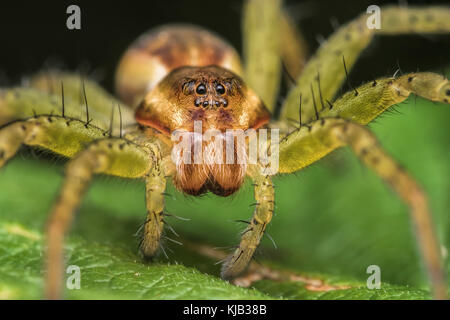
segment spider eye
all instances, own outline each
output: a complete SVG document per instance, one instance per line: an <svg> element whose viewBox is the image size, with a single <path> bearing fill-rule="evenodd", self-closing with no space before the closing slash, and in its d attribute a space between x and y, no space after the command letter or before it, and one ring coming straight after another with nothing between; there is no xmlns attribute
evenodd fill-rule
<svg viewBox="0 0 450 320"><path fill-rule="evenodd" d="M182 91L187 95L191 92L193 83L192 81L188 81L190 82L185 82L182 86Z"/></svg>
<svg viewBox="0 0 450 320"><path fill-rule="evenodd" d="M206 94L206 86L203 84L201 84L197 86L196 91L197 94L202 95Z"/></svg>
<svg viewBox="0 0 450 320"><path fill-rule="evenodd" d="M215 88L217 93L221 95L225 94L225 87L221 84L217 84Z"/></svg>

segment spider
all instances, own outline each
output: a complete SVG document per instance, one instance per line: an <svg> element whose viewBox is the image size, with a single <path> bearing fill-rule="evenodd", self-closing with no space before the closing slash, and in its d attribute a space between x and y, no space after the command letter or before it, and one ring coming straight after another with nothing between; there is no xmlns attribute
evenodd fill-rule
<svg viewBox="0 0 450 320"><path fill-rule="evenodd" d="M349 146L358 158L380 176L410 208L411 217L435 299L447 298L442 259L425 195L416 181L385 152L365 125L392 106L403 101L412 93L433 101L450 103L450 82L440 74L419 72L373 80L336 98L337 92L359 55L377 34L446 33L450 31L450 9L446 7L413 8L385 7L381 9L381 29L367 28L365 13L342 26L323 44L312 58L305 62L301 36L278 0L248 0L244 8L244 66L242 67L238 53L219 36L199 27L188 25L167 25L149 31L133 42L121 59L116 74L116 89L119 99L114 98L92 81L73 74L55 71L41 72L31 79L28 87L3 88L0 97L0 167L13 157L22 144L43 148L69 158L61 191L53 205L47 227L46 298L60 298L63 270L63 240L93 176L98 173L128 178L141 178L145 182L147 215L139 248L144 258L152 258L158 250L164 226L164 199L166 184L169 178L181 192L195 196L208 192L227 197L240 188L245 178L252 179L256 203L254 212L235 251L224 262L220 276L230 280L245 271L273 215L275 194L271 178L275 174L294 173L321 159L337 148ZM211 129L218 131L220 140L228 129L250 130L279 129L280 140L270 135L268 146L258 147L278 156L278 172L270 172L262 161L225 163L187 162L179 161L184 155L172 153L177 144L172 135L180 130L189 133L194 133L196 121L203 125L200 135ZM278 119L272 117L279 86L283 64L297 83L287 96ZM200 148L206 158L216 156L211 146L212 142L200 139ZM245 137L245 150L251 143L251 137ZM241 150L235 145L230 153L238 154ZM84 101L79 101L81 89Z"/></svg>

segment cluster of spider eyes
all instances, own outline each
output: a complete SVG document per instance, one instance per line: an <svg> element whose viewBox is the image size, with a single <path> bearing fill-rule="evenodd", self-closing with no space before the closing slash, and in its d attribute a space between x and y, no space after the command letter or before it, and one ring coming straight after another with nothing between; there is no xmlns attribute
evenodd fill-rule
<svg viewBox="0 0 450 320"><path fill-rule="evenodd" d="M205 84L202 83L198 85L196 89L196 93L200 95L204 95L208 92L207 91ZM216 93L220 95L224 95L226 91L224 86L221 84L219 83L215 85L215 87Z"/></svg>
<svg viewBox="0 0 450 320"><path fill-rule="evenodd" d="M212 106L216 107L220 107L221 105L226 108L228 104L227 99L223 98L219 98L219 100L215 100L209 99L210 100L205 100L207 92L207 88L205 84L201 83L196 87L195 91L197 95L202 96L195 100L195 106L198 106L197 107L201 105L204 107ZM217 95L222 96L226 93L226 89L225 88L222 84L218 83L217 82L214 86L215 91Z"/></svg>

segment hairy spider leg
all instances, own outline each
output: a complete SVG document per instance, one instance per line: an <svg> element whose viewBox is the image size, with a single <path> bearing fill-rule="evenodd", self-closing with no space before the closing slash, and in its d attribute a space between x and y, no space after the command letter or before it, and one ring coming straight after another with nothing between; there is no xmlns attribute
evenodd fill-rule
<svg viewBox="0 0 450 320"><path fill-rule="evenodd" d="M263 174L261 166L257 165L253 165L248 171L250 177L252 178L254 186L254 194L256 202L253 217L247 227L243 232L241 236L241 240L238 248L226 260L222 266L221 276L225 279L231 279L239 275L245 270L249 263L264 234L267 224L271 221L274 208L274 187L269 176Z"/></svg>
<svg viewBox="0 0 450 320"><path fill-rule="evenodd" d="M410 208L411 217L424 262L431 284L434 298L441 299L446 299L446 284L439 243L434 231L431 215L429 211L425 195L415 180L379 147L369 130L356 123L346 119L332 118L323 118L301 126L295 131L285 137L280 144L280 173L295 172L315 162L333 150L347 144L351 147L366 165L372 169L386 182L392 187Z"/></svg>
<svg viewBox="0 0 450 320"><path fill-rule="evenodd" d="M433 297L437 299L446 299L446 282L439 242L436 236L426 197L418 183L393 159L380 147L375 138L367 128L348 120L335 118L323 118L311 123L308 127L304 126L287 137L286 144L280 143L280 158L290 157L288 149L296 148L302 157L296 159L304 166L309 165L332 150L344 145L349 145L360 159L386 182L389 184L410 209L410 216L416 233L419 246L432 287ZM284 167L282 172L293 172Z"/></svg>
<svg viewBox="0 0 450 320"><path fill-rule="evenodd" d="M292 118L298 121L298 95L303 94L302 122L307 123L315 118L313 104L312 93L309 88L311 84L318 86L317 76L320 72L320 82L321 90L314 90L316 101L319 101L319 92L323 97L324 101L332 101L346 76L346 72L342 62L345 57L346 67L350 70L363 50L368 46L375 35L389 35L423 33L450 33L450 7L436 6L416 8L412 7L387 6L381 8L381 29L368 29L367 24L368 15L364 13L357 18L336 30L326 42L322 44L316 53L308 62L297 81L297 86L290 91L282 107L281 114L282 119Z"/></svg>
<svg viewBox="0 0 450 320"><path fill-rule="evenodd" d="M67 112L76 109L67 94L63 104L66 110L63 115L47 114L41 114L20 120L13 120L0 126L0 166L4 165L17 151L22 144L41 147L73 159L67 164L66 175L60 194L55 203L47 227L47 241L48 245L46 267L47 271L46 290L46 298L61 298L62 281L63 255L62 249L64 237L71 222L76 209L79 205L93 175L101 173L130 178L145 178L147 190L147 209L160 211L162 200L156 198L149 190L159 190L165 186L165 179L161 179L164 183L159 183L157 177L164 177L163 170L160 165L159 145L138 130L124 135L130 139L115 138L111 137L111 132L95 126L90 122L67 116ZM51 94L47 94L31 89L13 89L4 91L0 102L2 112L11 118L18 117L18 114L7 113L9 109L14 109L18 105L26 106L33 105L33 111L38 113L52 108L55 96ZM151 231L151 225L147 224L143 243L147 246L157 248L158 242L150 246L151 239L147 236L156 233ZM158 173L155 179L154 172Z"/></svg>
<svg viewBox="0 0 450 320"><path fill-rule="evenodd" d="M270 111L273 110L278 92L281 74L280 53L281 42L280 38L281 0L249 0L244 4L243 21L243 53L245 64L244 72L246 81L250 87L254 89L259 96Z"/></svg>
<svg viewBox="0 0 450 320"><path fill-rule="evenodd" d="M164 226L164 195L166 187L166 180L163 172L160 166L155 166L146 176L146 180L145 184L146 190L146 202L147 216L144 227L144 231L142 239L140 243L140 250L145 258L152 258L160 246L160 241Z"/></svg>
<svg viewBox="0 0 450 320"><path fill-rule="evenodd" d="M324 136L323 129L316 131L318 127L327 128L330 124L329 117L336 117L346 119L355 123L366 124L393 105L403 101L412 93L433 101L448 103L450 98L450 85L449 80L440 75L432 73L410 73L397 78L386 78L378 79L360 86L356 90L347 93L319 113L320 120L308 123L302 123L298 129L284 138L280 144L280 172L294 172L300 170L323 157L341 145L330 142L328 138ZM411 217L415 226L418 241L431 283L435 298L445 298L445 273L442 266L438 240L432 233L432 219L426 204L426 197L420 189L415 181L404 173L395 175L400 181L388 181L411 208ZM390 174L394 169L383 165L373 169L386 181L386 174ZM424 206L419 208L415 201L425 202ZM409 196L407 192L412 192ZM360 129L358 132L363 133Z"/></svg>
<svg viewBox="0 0 450 320"><path fill-rule="evenodd" d="M61 297L63 270L64 263L63 256L63 247L64 239L69 227L94 174L102 173L130 178L136 178L145 177L154 165L154 157L145 149L127 140L119 138L105 138L93 142L80 152L67 164L63 185L51 211L46 233L48 246L47 250L46 299L57 299Z"/></svg>

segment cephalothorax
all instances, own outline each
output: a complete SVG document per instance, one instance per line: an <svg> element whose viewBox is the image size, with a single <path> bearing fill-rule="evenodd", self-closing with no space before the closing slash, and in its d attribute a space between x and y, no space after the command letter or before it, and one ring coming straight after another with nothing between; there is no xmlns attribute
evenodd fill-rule
<svg viewBox="0 0 450 320"><path fill-rule="evenodd" d="M382 29L368 29L364 15L341 27L304 66L301 37L277 0L248 0L244 12L244 45L245 65L242 69L238 55L232 47L217 36L198 27L183 25L164 26L146 33L127 50L119 65L116 76L116 90L122 102L116 100L92 82L74 75L58 72L43 72L30 80L30 86L2 90L0 96L0 166L13 156L22 144L43 147L70 158L61 192L52 209L47 231L47 296L54 299L60 296L62 272L63 238L93 175L101 173L131 178L141 178L145 181L147 217L140 248L144 257L152 257L158 249L164 225L164 194L167 179L171 178L175 186L184 193L196 195L209 191L225 197L239 189L245 177L252 178L256 200L254 214L242 236L240 244L223 265L222 278L231 279L244 271L260 241L272 216L274 208L274 187L264 162L255 163L234 161L196 162L190 148L187 158L193 162L179 162L171 155L176 143L172 137L179 130L190 133L196 147L196 123L201 123L200 136L212 130L218 133L212 140L200 139L198 145L204 157L216 159L217 150L212 147L216 139L225 140L227 130L234 129L245 131L272 128L280 128L280 142L270 136L267 147L259 145L258 149L276 150L279 162L278 173L291 173L308 166L340 146L349 145L360 159L392 187L411 209L411 214L435 298L446 298L445 276L438 243L428 209L426 198L420 187L379 145L365 125L391 106L404 100L413 93L433 101L448 103L450 99L450 83L444 76L432 73L420 72L373 80L335 99L346 73L375 34L390 34L420 32L450 32L450 10L444 7L414 8L382 7ZM281 60L298 80L282 106L280 120L271 119L281 75ZM242 151L237 143L229 151L236 156ZM85 105L78 102L80 87L84 90ZM245 149L252 142L251 136L245 136ZM61 94L54 94L57 87L61 87ZM218 160L225 160L225 154L220 154ZM116 108L119 103L129 106Z"/></svg>
<svg viewBox="0 0 450 320"><path fill-rule="evenodd" d="M211 130L216 130L224 134L227 129L257 129L270 121L270 114L263 104L253 91L245 85L240 77L228 70L215 65L202 67L179 67L166 76L144 99L136 111L136 119L139 124L153 128L170 139L170 134L177 130L185 130L193 133L196 121L202 124L202 133ZM245 164L231 163L216 163L206 164L201 159L201 163L179 164L175 170L173 182L177 188L188 194L197 195L210 191L223 196L227 196L238 190L243 181L245 174ZM203 155L212 153L207 151L215 141L202 143ZM172 35L177 35L178 30L172 28Z"/></svg>

